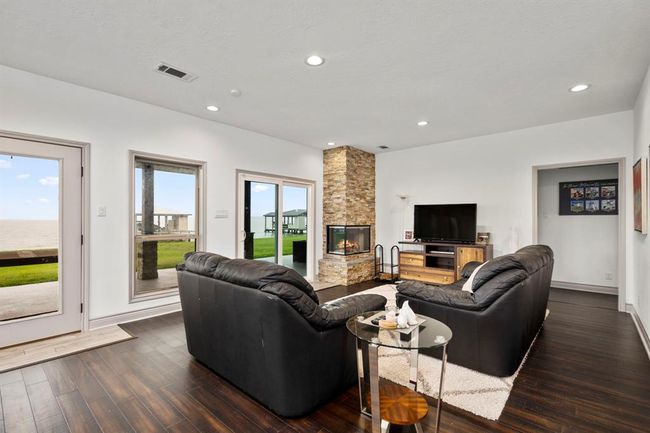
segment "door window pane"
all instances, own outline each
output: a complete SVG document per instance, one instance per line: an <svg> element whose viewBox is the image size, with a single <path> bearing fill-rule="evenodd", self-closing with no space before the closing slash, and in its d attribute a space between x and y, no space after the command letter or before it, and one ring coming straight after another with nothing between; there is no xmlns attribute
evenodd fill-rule
<svg viewBox="0 0 650 433"><path fill-rule="evenodd" d="M307 187L283 185L283 239L282 264L295 270L303 276L307 274L306 266L307 262L307 223L308 219L307 210Z"/></svg>
<svg viewBox="0 0 650 433"><path fill-rule="evenodd" d="M185 254L195 250L199 239L198 230L198 200L197 191L199 168L181 164L163 163L136 158L135 175L134 256L134 296L148 295L160 291L177 288L176 265L183 262Z"/></svg>
<svg viewBox="0 0 650 433"><path fill-rule="evenodd" d="M61 294L59 280L59 178L60 164L58 160L0 154L0 321L4 321L59 312L61 308Z"/></svg>
<svg viewBox="0 0 650 433"><path fill-rule="evenodd" d="M278 223L277 218L277 185L269 183L246 181L248 200L246 213L248 221L245 222L246 239L245 240L245 257L252 259L268 261L276 263L277 256L276 251L278 239L277 234Z"/></svg>

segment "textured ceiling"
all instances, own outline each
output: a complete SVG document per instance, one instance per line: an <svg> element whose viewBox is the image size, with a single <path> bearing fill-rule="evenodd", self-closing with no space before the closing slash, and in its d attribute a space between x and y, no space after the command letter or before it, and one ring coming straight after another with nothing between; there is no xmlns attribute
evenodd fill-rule
<svg viewBox="0 0 650 433"><path fill-rule="evenodd" d="M282 1L224 0L107 1L69 0L0 0L0 60L2 64L323 149L329 140L375 151L380 144L396 149L597 115L631 108L650 60L650 0L472 0L452 1L306 0ZM195 82L187 83L153 72L161 60L199 76ZM304 57L317 52L327 59L321 68L306 67ZM577 82L590 82L594 87L583 94L569 94L568 87ZM236 99L228 94L231 88L239 88L243 95ZM204 109L211 103L222 108L215 114ZM417 120L428 119L429 127L416 127Z"/></svg>

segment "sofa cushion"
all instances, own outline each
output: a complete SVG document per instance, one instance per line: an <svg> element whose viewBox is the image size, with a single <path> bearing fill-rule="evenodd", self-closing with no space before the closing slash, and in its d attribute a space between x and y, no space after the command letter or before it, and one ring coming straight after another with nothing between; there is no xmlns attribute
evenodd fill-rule
<svg viewBox="0 0 650 433"><path fill-rule="evenodd" d="M226 257L217 254L205 252L190 252L185 254L184 269L190 272L206 276L213 277L218 265L223 262L230 260Z"/></svg>
<svg viewBox="0 0 650 433"><path fill-rule="evenodd" d="M482 285L480 289L474 293L474 299L479 309L484 309L488 307L505 293L519 283L523 281L528 277L528 273L522 269L512 268L498 274Z"/></svg>
<svg viewBox="0 0 650 433"><path fill-rule="evenodd" d="M267 285L274 282L282 282L296 287L309 298L318 305L319 300L312 286L299 274L295 270L269 262L241 259L232 259L220 263L214 274L215 278L246 287L261 289Z"/></svg>
<svg viewBox="0 0 650 433"><path fill-rule="evenodd" d="M439 286L431 285L416 281L406 281L398 285L397 289L401 294L433 303L469 310L479 310L483 308L476 302L474 294L460 289L464 280L460 280L453 284L444 286Z"/></svg>
<svg viewBox="0 0 650 433"><path fill-rule="evenodd" d="M511 269L520 269L525 270L524 266L518 258L511 254L510 255L500 256L489 261L480 269L476 275L471 289L476 292L486 283L495 277L504 272Z"/></svg>
<svg viewBox="0 0 650 433"><path fill-rule="evenodd" d="M333 328L344 324L348 319L366 311L379 310L383 309L386 303L386 299L382 296L373 294L357 295L334 301L321 305L314 301L305 293L293 285L282 281L274 281L264 285L261 289L263 292L272 294L278 297L291 306L315 328L318 330L323 330Z"/></svg>

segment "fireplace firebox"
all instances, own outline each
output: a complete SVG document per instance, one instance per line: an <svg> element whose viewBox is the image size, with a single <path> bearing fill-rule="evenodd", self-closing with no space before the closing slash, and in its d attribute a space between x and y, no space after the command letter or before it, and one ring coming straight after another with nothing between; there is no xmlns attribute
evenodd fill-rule
<svg viewBox="0 0 650 433"><path fill-rule="evenodd" d="M327 228L327 253L337 255L352 255L370 252L370 225L329 225Z"/></svg>

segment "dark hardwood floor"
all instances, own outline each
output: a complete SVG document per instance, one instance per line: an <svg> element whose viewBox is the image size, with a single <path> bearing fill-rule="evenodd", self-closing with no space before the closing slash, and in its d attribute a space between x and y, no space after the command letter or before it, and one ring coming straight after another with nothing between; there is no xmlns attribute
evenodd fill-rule
<svg viewBox="0 0 650 433"><path fill-rule="evenodd" d="M354 433L371 431L369 421L359 415L357 390L353 388L312 414L302 419L284 419L276 416L198 363L187 353L181 315L176 313L122 325L139 338L51 361L0 375L0 433L29 432L174 432L182 433L203 432ZM630 316L615 310L616 299L587 293L553 290L549 306L551 312L518 378L499 422L488 421L448 405L444 406L441 430L445 432L650 432L650 363ZM349 288L336 287L318 293L324 301L373 286L366 284ZM432 431L435 420L433 409L423 422L425 431Z"/></svg>

